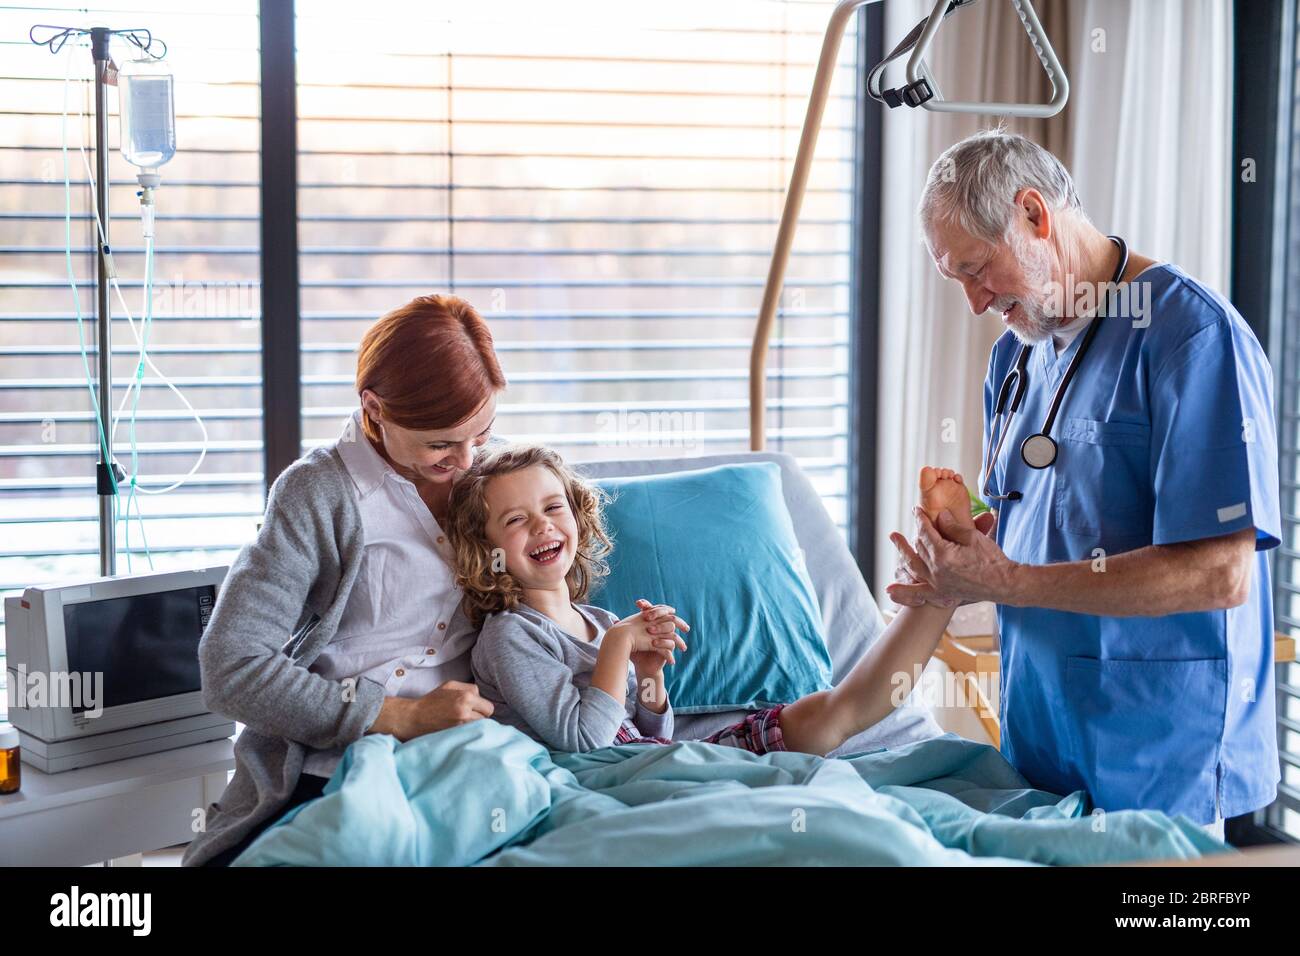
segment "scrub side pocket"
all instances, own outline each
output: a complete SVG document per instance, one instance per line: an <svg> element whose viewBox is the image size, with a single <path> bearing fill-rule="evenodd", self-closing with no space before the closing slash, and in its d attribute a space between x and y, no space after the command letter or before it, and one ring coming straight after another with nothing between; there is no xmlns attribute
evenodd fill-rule
<svg viewBox="0 0 1300 956"><path fill-rule="evenodd" d="M1130 550L1150 543L1154 505L1150 487L1149 468L1150 426L1141 423L1108 422L1077 418L1064 419L1057 461L1053 467L1057 470L1056 521L1059 528L1069 534L1086 538L1088 547L1101 547L1110 552Z"/></svg>
<svg viewBox="0 0 1300 956"><path fill-rule="evenodd" d="M1187 660L1138 660L1067 657L1065 690L1077 723L1077 739L1082 752L1078 755L1095 805L1107 810L1138 808L1161 810L1171 815L1182 813L1201 824L1212 821L1227 694L1227 662L1222 658Z"/></svg>

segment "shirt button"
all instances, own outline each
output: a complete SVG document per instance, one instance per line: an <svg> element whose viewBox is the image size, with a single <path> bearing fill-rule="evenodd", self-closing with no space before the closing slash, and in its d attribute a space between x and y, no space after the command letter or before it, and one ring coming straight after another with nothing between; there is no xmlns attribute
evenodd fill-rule
<svg viewBox="0 0 1300 956"><path fill-rule="evenodd" d="M432 648L428 648L426 652L428 656L436 656L436 649Z"/></svg>
<svg viewBox="0 0 1300 956"><path fill-rule="evenodd" d="M404 677L406 671L402 668L398 668L395 673L395 676L400 677Z"/></svg>
<svg viewBox="0 0 1300 956"><path fill-rule="evenodd" d="M445 542L445 537L440 535L437 539L437 543L441 544Z"/></svg>
<svg viewBox="0 0 1300 956"><path fill-rule="evenodd" d="M437 626L439 630L445 630L446 626L445 622L439 622Z"/></svg>

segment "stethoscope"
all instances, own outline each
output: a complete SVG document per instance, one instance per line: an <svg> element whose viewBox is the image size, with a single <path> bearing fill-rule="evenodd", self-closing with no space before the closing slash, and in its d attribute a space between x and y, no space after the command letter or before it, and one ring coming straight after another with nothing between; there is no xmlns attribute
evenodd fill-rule
<svg viewBox="0 0 1300 956"><path fill-rule="evenodd" d="M988 448L991 453L986 456L982 486L984 500L1021 500L1023 496L1018 490L1004 494L992 494L989 489L993 467L1000 457L1003 444L1027 392L1028 382L1028 360L1033 347L1029 344L1022 344L1014 367L1005 377L999 390ZM1026 465L1037 470L1052 466L1057 458L1058 447L1050 432L1072 378L1100 328L1099 319L1105 316L1104 309L1087 327L1082 341L1055 392L1041 429L1025 439L1021 446L1021 456ZM1120 253L1119 262L1111 281L1112 288L1119 283L1127 267L1129 255L1125 240L1116 236L1108 236L1118 246Z"/></svg>

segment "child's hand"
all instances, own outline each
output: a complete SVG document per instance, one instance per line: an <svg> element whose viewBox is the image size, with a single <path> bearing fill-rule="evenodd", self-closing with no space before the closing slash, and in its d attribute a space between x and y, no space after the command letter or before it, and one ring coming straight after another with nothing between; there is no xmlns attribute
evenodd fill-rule
<svg viewBox="0 0 1300 956"><path fill-rule="evenodd" d="M655 650L640 652L634 652L629 655L629 660L633 667L639 682L647 678L658 678L663 672L664 667L669 661L671 654L670 650L656 648Z"/></svg>
<svg viewBox="0 0 1300 956"><path fill-rule="evenodd" d="M674 649L686 650L685 642L676 632L677 626L689 631L689 625L675 615L675 609L664 605L653 605L644 598L636 602L642 609L640 618L646 622L648 631L660 633L652 650L630 654L630 659L638 676L659 678L666 663L675 664Z"/></svg>
<svg viewBox="0 0 1300 956"><path fill-rule="evenodd" d="M653 605L642 598L636 602L642 611L621 620L610 629L625 634L630 641L634 662L637 655L657 654L666 662L675 664L674 649L686 650L687 646L682 638L676 633L677 627L689 632L689 625L675 615L675 609L665 605Z"/></svg>
<svg viewBox="0 0 1300 956"><path fill-rule="evenodd" d="M677 627L689 632L690 626L675 614L675 609L666 605L654 605L646 599L638 599L637 604L641 609L641 618L647 622L649 632L671 636L671 643L666 646L661 641L656 648L666 662L675 664L674 649L685 651L687 647L683 639L676 632Z"/></svg>

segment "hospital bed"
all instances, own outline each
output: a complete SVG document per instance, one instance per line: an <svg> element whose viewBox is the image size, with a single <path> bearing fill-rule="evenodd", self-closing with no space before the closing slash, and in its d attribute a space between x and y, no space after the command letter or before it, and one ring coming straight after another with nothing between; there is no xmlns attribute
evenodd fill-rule
<svg viewBox="0 0 1300 956"><path fill-rule="evenodd" d="M826 641L833 665L833 683L838 683L879 635L894 612L880 610L840 532L809 479L789 454L767 451L686 457L592 461L574 464L578 470L591 479L655 476L749 462L773 462L780 466L783 496L820 606ZM999 672L996 638L990 634L970 635L946 632L935 655L954 672L967 680L967 703L996 749L1000 740L997 700L984 695L988 676ZM891 750L941 736L944 732L918 693L873 727L849 739L829 756L840 756L884 748ZM1195 860L1150 861L1139 865L1219 866L1300 866L1300 846L1251 847L1238 854L1211 856ZM674 739L698 740L743 717L743 711L678 716ZM1295 639L1280 634L1276 636L1277 661L1294 660Z"/></svg>
<svg viewBox="0 0 1300 956"><path fill-rule="evenodd" d="M912 821L951 821L954 813L983 816L1021 805L977 841L983 843L1021 827L987 862L1099 863L1151 858L1151 845L1128 825L1139 815L1113 815L1112 831L1128 842L1127 856L1072 860L1097 845L1082 797L1034 792L988 745L945 734L919 696L831 753L845 760L823 773L820 758L798 753L756 758L725 747L605 748L586 754L552 754L507 726L486 720L400 744L384 735L367 736L351 747L336 777L340 790L298 808L260 838L236 865L602 865L631 862L623 853L634 847L641 861L677 865L862 864L969 865L962 838L938 848L929 837L918 838ZM765 451L683 457L575 462L573 466L591 480L667 476L744 463L773 463L779 468L783 498L819 607L834 682L839 682L883 631L884 619L839 530L806 474L789 454ZM742 711L679 714L673 737L693 742L740 718ZM479 806L498 807L505 821L548 818L540 831L527 824L493 844L466 810ZM835 808L804 838L792 833L789 814L805 806ZM1261 865L1295 865L1300 848L1268 849L1249 858ZM1057 823L1020 816L1028 799L1050 814L1059 800ZM1184 865L1241 865L1245 860L1235 855L1176 861ZM974 796L965 811L954 803L968 787ZM908 802L897 820L881 811ZM1077 825L1067 834L1058 824L1072 818ZM985 806L979 794L1000 794ZM391 811L409 800L408 813ZM1173 824L1156 825L1165 837Z"/></svg>

